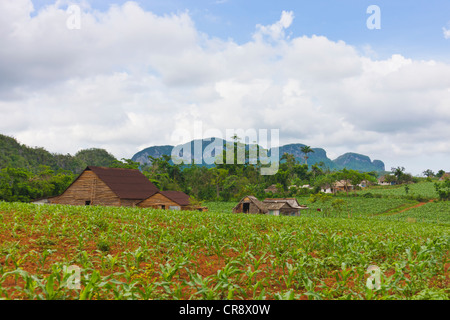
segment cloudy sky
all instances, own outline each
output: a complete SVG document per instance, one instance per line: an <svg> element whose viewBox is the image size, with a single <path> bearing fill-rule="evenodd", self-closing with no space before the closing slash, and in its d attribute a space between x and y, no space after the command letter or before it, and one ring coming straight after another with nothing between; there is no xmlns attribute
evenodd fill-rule
<svg viewBox="0 0 450 320"><path fill-rule="evenodd" d="M332 159L346 152L357 152L385 162L387 169L403 165L408 173L419 174L426 169L450 171L450 0L413 1L399 0L286 1L226 0L76 1L0 0L0 133L15 137L23 144L42 147L53 153L74 154L82 148L103 147L119 158L130 158L139 150L152 145L178 144L173 138L175 130L186 130L194 135L194 123L201 123L203 131L214 129L226 136L226 129L279 129L280 145L297 142L324 148ZM370 5L377 5L380 12L368 10Z"/></svg>

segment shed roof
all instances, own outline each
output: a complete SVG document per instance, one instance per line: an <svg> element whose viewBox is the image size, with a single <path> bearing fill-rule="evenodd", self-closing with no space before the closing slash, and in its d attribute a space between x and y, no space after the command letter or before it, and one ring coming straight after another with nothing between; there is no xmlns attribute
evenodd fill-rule
<svg viewBox="0 0 450 320"><path fill-rule="evenodd" d="M269 210L278 210L284 207L288 208L292 207L286 202L272 202L270 203L264 203L265 207Z"/></svg>
<svg viewBox="0 0 450 320"><path fill-rule="evenodd" d="M256 197L252 196L244 196L239 202L233 209L233 210L236 209L241 202L253 202L261 211L266 212L267 210L267 209L264 203L257 199Z"/></svg>
<svg viewBox="0 0 450 320"><path fill-rule="evenodd" d="M353 186L350 180L338 180L340 181L336 181L334 185L336 186L334 187L348 187Z"/></svg>
<svg viewBox="0 0 450 320"><path fill-rule="evenodd" d="M288 204L290 207L298 209L302 207L298 203L297 199L293 198L268 198L264 200L263 203L267 205L271 205L275 207L280 206L274 204L282 204L280 207L281 208L284 204Z"/></svg>
<svg viewBox="0 0 450 320"><path fill-rule="evenodd" d="M171 200L177 203L182 206L190 205L190 199L189 195L185 194L184 192L178 191L161 191L160 193L162 194Z"/></svg>
<svg viewBox="0 0 450 320"><path fill-rule="evenodd" d="M137 169L112 168L89 166L84 170L91 170L121 199L145 199L159 191L159 189Z"/></svg>

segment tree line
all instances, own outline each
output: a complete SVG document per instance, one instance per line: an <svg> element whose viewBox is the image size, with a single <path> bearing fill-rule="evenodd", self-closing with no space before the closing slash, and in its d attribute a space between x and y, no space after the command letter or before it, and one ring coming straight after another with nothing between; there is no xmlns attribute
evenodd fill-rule
<svg viewBox="0 0 450 320"><path fill-rule="evenodd" d="M16 167L11 164L5 167L0 167L0 200L28 202L37 199L59 195L67 188L87 165L92 165L134 169L138 169L161 190L175 190L182 191L190 195L193 199L211 201L235 201L246 195L253 195L260 199L266 197L292 197L317 193L334 185L336 181L342 181L346 184L357 185L364 181L371 183L377 183L378 172L359 172L355 170L344 169L332 171L322 163L307 165L308 153L314 152L309 147L303 147L304 163L300 163L292 154L283 154L280 158L279 169L275 175L260 175L262 165L259 161L255 164L248 162L249 151L246 150L246 161L242 164L228 164L222 161L211 167L192 164L174 164L168 154L158 158L149 157L150 163L142 165L129 159L117 160L106 152L99 152L95 149L81 151L75 156L82 169L71 170L40 164L31 168ZM405 172L403 167L391 168L391 174L385 176L387 181L398 183L416 182L417 178ZM264 189L275 184L277 192L273 193L266 193ZM436 190L445 197L447 190L444 186L439 185ZM225 158L225 150L223 156Z"/></svg>

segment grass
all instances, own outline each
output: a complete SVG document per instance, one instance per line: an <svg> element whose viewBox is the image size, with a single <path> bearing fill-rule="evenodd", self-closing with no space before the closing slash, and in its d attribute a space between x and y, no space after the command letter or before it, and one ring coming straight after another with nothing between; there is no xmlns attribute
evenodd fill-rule
<svg viewBox="0 0 450 320"><path fill-rule="evenodd" d="M381 186L374 186L366 188L358 192L361 196L367 193L370 193L387 197L408 197L413 198L419 196L426 200L438 198L438 195L435 189L434 184L436 182L418 182L420 183L409 184L407 185L409 189L407 193L405 189L405 185Z"/></svg>

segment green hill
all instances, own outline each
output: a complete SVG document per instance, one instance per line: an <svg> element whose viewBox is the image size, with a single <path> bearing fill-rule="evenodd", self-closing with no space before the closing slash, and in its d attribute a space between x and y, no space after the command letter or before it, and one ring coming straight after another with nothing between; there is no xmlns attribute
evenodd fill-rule
<svg viewBox="0 0 450 320"><path fill-rule="evenodd" d="M40 171L39 166L49 166L53 171L63 170L67 170L78 175L87 165L102 166L110 166L116 161L115 157L103 149L96 149L96 148L81 150L73 156L69 154L65 155L51 153L40 147L33 148L19 143L15 138L6 136L0 134L0 169L9 167L25 169L31 172L35 173Z"/></svg>

